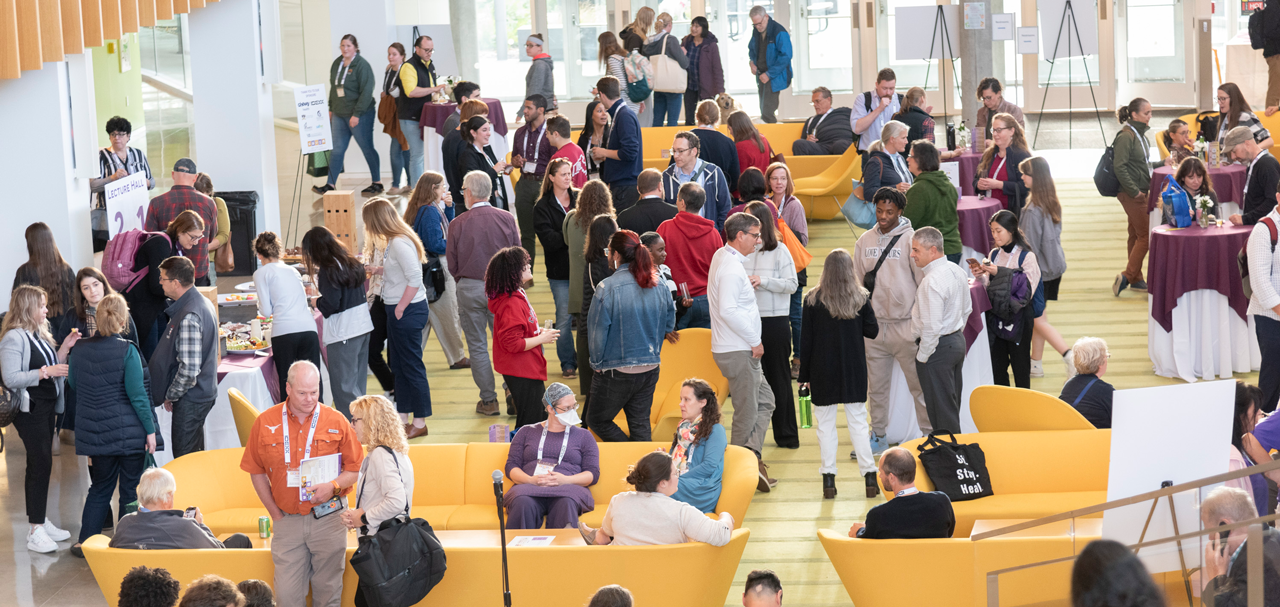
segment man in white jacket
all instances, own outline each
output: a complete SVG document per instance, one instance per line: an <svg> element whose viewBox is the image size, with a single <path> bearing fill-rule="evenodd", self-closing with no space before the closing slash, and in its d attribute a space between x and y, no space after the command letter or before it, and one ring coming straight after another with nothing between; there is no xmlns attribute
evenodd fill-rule
<svg viewBox="0 0 1280 607"><path fill-rule="evenodd" d="M911 332L911 312L915 302L917 288L924 272L912 262L910 255L914 231L910 220L901 216L906 204L905 195L891 188L883 188L873 195L877 221L876 228L865 232L857 241L853 253L855 273L859 281L872 292L871 304L881 331L875 339L865 339L867 371L869 379L868 403L873 433L871 438L872 452L877 455L889 447L886 439L893 361L897 361L905 376L909 390L914 400L918 427L926 436L932 430L915 366L918 349Z"/></svg>
<svg viewBox="0 0 1280 607"><path fill-rule="evenodd" d="M709 268L707 292L711 321L713 359L729 382L729 389L735 403L730 444L748 447L760 458L764 437L776 405L772 392L764 376L761 363L763 352L760 316L753 285L742 264L761 242L761 223L748 213L735 213L725 221L727 244L714 254ZM758 490L767 493L778 482L768 477L766 465L760 460Z"/></svg>

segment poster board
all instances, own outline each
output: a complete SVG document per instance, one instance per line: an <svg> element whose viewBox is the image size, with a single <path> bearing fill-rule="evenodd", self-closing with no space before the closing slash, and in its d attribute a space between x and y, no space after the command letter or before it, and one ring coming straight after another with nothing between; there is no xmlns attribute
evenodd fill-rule
<svg viewBox="0 0 1280 607"><path fill-rule="evenodd" d="M960 182L960 169L958 161L940 162L940 169L948 178L957 191L961 191L962 190Z"/></svg>
<svg viewBox="0 0 1280 607"><path fill-rule="evenodd" d="M928 5L926 6L902 6L896 8L895 23L895 60L921 59L951 59L960 57L961 9L960 5ZM945 29L938 17L938 8L941 8ZM931 39L927 32L934 34Z"/></svg>
<svg viewBox="0 0 1280 607"><path fill-rule="evenodd" d="M1016 31L1017 39L1016 54L1038 54L1039 50L1039 34L1038 27L1033 26L1029 27L1018 27Z"/></svg>
<svg viewBox="0 0 1280 607"><path fill-rule="evenodd" d="M1038 7L1041 25L1045 28L1045 34L1042 38L1044 58L1051 62L1059 58L1093 55L1097 55L1099 51L1096 5L1092 2L1067 0L1038 0ZM1068 6L1072 7L1071 12L1064 17Z"/></svg>
<svg viewBox="0 0 1280 607"><path fill-rule="evenodd" d="M979 30L986 29L986 15L985 2L967 2L963 4L964 16L964 29L969 30Z"/></svg>
<svg viewBox="0 0 1280 607"><path fill-rule="evenodd" d="M1172 481L1175 485L1227 472L1235 394L1235 381L1225 380L1191 384L1116 391L1113 400L1112 431L1107 500L1113 501L1160 489L1162 481ZM1151 506L1150 500L1104 512L1102 537L1129 545L1137 543ZM1174 495L1179 530L1183 533L1200 529L1198 504L1212 487L1207 487L1197 496L1195 490ZM1142 549L1138 554L1150 573L1178 571L1180 566L1176 544ZM1144 541L1166 538L1175 536L1167 499L1160 499ZM1183 554L1189 567L1201 560L1203 549L1199 540L1183 542Z"/></svg>
<svg viewBox="0 0 1280 607"><path fill-rule="evenodd" d="M449 25L420 25L404 25L396 26L395 33L395 41L401 42L411 58L413 56L414 28L418 28L418 34L429 36L434 44L434 53L431 58L441 85L449 77L461 79L452 33ZM517 52L522 55L524 51L524 39L519 39Z"/></svg>
<svg viewBox="0 0 1280 607"><path fill-rule="evenodd" d="M329 150L333 147L326 88L323 84L294 88L296 116L299 128L301 154L310 154Z"/></svg>
<svg viewBox="0 0 1280 607"><path fill-rule="evenodd" d="M107 184L104 188L105 205L108 219L108 238L113 238L122 232L132 229L143 229L146 214L149 203L148 184L145 172L137 172Z"/></svg>
<svg viewBox="0 0 1280 607"><path fill-rule="evenodd" d="M1014 39L1015 27L1015 13L998 13L991 15L992 27L992 41L1008 41Z"/></svg>

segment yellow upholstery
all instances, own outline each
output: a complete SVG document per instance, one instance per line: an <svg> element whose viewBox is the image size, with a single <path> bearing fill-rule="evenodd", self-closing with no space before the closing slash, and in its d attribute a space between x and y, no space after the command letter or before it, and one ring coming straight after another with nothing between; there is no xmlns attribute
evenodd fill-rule
<svg viewBox="0 0 1280 607"><path fill-rule="evenodd" d="M967 538L926 540L869 540L848 538L845 532L820 529L818 537L856 607L885 607L902 605L904 588L909 588L911 603L922 605L985 606L987 598L986 576L987 572L1073 555L1073 543L1070 537L1002 538L973 542ZM999 576L1000 605L1059 604L1062 599L1069 599L1071 562L1035 568ZM1076 537L1075 544L1079 549L1094 538Z"/></svg>
<svg viewBox="0 0 1280 607"><path fill-rule="evenodd" d="M755 125L757 129L768 141L774 153L782 153L794 180L816 176L840 160L841 156L829 155L803 156L792 156L791 151L792 143L799 138L803 128L803 122L763 124ZM642 164L647 169L665 170L670 164L669 154L664 157L663 152L670 149L674 141L675 134L690 128L682 126L678 127L641 127L641 135L643 148ZM727 127L722 124L716 129L725 135L731 137ZM570 139L576 142L581 130L573 130Z"/></svg>
<svg viewBox="0 0 1280 607"><path fill-rule="evenodd" d="M1273 138L1280 137L1280 112L1268 117L1264 112L1257 112L1256 115L1264 128L1266 128Z"/></svg>
<svg viewBox="0 0 1280 607"><path fill-rule="evenodd" d="M467 444L410 444L409 457L414 466L413 516L427 519L435 529L460 530L497 529L496 504L493 492L492 471L505 471L509 445L505 443L471 443ZM192 453L170 462L166 467L177 479L175 502L181 507L198 506L206 524L215 534L236 533L256 534L258 517L267 514L252 486L249 475L240 469L242 447ZM599 443L601 476L596 484L590 488L596 503L595 511L582 514L581 520L598 527L610 501L617 493L633 490L625 481L628 468L649 452L670 446L668 442ZM757 480L757 468L754 455L744 448L731 446L726 451L721 495L716 511L728 511L739 527L752 500ZM503 474L504 490L510 490L512 482Z"/></svg>
<svg viewBox="0 0 1280 607"><path fill-rule="evenodd" d="M983 450L994 494L980 499L954 502L953 507L957 519L955 537L968 537L975 520L1013 519L1034 519L1082 507L1106 502L1111 430L1055 430L1030 432L991 432L955 435L958 443L978 443ZM931 491L935 488L919 461L915 481L920 491ZM917 439L901 445L918 456L916 448L926 439Z"/></svg>
<svg viewBox="0 0 1280 607"><path fill-rule="evenodd" d="M1091 430L1095 427L1068 403L1049 394L1033 390L993 385L986 385L975 388L970 398L970 408L976 426L981 433L1061 430Z"/></svg>
<svg viewBox="0 0 1280 607"><path fill-rule="evenodd" d="M600 586L617 583L631 590L638 604L720 607L728 594L750 532L743 528L734 532L728 545L719 548L696 542L663 546L594 547L582 546L528 547L508 549L512 602L523 607L558 607L566 605L584 605ZM108 537L96 534L84 543L85 556L109 607L117 607L120 582L133 566L165 567L182 587L210 572L235 581L254 578L273 584L274 566L268 549L232 550L125 550L108 548ZM447 547L448 572L419 606L466 606L502 604L501 585L496 573L501 570L501 553L498 547ZM343 576L343 605L352 605L358 578L348 563ZM570 571L578 574L558 576L549 587L547 565L553 561L557 571ZM356 548L347 548L347 563Z"/></svg>
<svg viewBox="0 0 1280 607"><path fill-rule="evenodd" d="M1199 135L1199 125L1197 121L1199 114L1197 113L1192 113L1178 117L1189 125L1191 140L1197 139ZM1217 112L1210 112L1205 114L1215 117L1221 115ZM1260 120L1265 116L1259 115Z"/></svg>
<svg viewBox="0 0 1280 607"><path fill-rule="evenodd" d="M244 396L240 391L234 388L228 388L228 395L237 431L242 447L247 445L252 426L260 412Z"/></svg>
<svg viewBox="0 0 1280 607"><path fill-rule="evenodd" d="M1164 136L1168 130L1160 130L1153 135L1160 153L1161 160L1167 159L1170 155L1170 154L1164 140Z"/></svg>
<svg viewBox="0 0 1280 607"><path fill-rule="evenodd" d="M656 442L663 443L672 440L680 419L679 401L681 384L688 378L699 378L705 380L715 389L718 401L723 406L728 390L728 382L710 356L711 334L709 329L692 328L679 331L680 341L676 343L664 342L661 353L660 374L655 386L653 404L650 409L651 438ZM620 412L614 422L626 433L630 435L624 412Z"/></svg>
<svg viewBox="0 0 1280 607"><path fill-rule="evenodd" d="M856 146L851 146L837 160L816 176L795 179L795 194L805 206L808 217L821 220L831 219L839 215L841 205L853 191L852 180L861 178L861 159Z"/></svg>

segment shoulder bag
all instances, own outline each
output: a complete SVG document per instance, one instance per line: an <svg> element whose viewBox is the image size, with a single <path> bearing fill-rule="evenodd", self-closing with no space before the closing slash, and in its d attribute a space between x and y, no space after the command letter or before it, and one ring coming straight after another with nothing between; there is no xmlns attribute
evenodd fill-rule
<svg viewBox="0 0 1280 607"><path fill-rule="evenodd" d="M881 252L876 264L873 269L865 274L863 281L863 285L869 292L868 298L875 293L876 277L879 270L901 237L901 233L893 237L889 243Z"/></svg>
<svg viewBox="0 0 1280 607"><path fill-rule="evenodd" d="M926 441L917 447L919 459L935 488L948 496L952 502L972 500L994 494L985 462L985 454L977 443L967 444L957 444L953 432L942 430L936 430L929 435ZM950 442L940 439L943 434L950 437Z"/></svg>
<svg viewBox="0 0 1280 607"><path fill-rule="evenodd" d="M779 239L787 248L790 252L797 272L803 271L811 263L813 256L805 247L783 219L780 216L777 221L779 232Z"/></svg>
<svg viewBox="0 0 1280 607"><path fill-rule="evenodd" d="M688 78L687 71L679 65L677 61L666 54L666 49L669 42L674 36L667 34L663 41L662 52L649 58L654 73L653 82L653 90L658 92L671 93L684 93L688 87Z"/></svg>
<svg viewBox="0 0 1280 607"><path fill-rule="evenodd" d="M421 518L410 519L410 511L407 502L403 514L383 521L375 534L359 536L358 547L350 561L353 570L357 573L359 588L368 607L409 607L420 602L443 577L447 569L445 552L429 523ZM390 453L400 475L400 469L394 451L385 445L378 447ZM363 491L363 484L357 500L359 510ZM362 533L367 530L367 526L360 529Z"/></svg>

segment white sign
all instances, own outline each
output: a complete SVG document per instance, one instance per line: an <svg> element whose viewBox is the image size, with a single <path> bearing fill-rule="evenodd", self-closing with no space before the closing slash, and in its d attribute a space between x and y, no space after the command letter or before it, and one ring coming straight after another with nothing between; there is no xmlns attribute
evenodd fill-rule
<svg viewBox="0 0 1280 607"><path fill-rule="evenodd" d="M1073 2L1073 0L1037 0L1040 16L1039 21L1046 30L1046 35L1042 41L1044 58L1051 62L1059 58L1093 55L1097 55L1099 51L1096 7L1093 2Z"/></svg>
<svg viewBox="0 0 1280 607"><path fill-rule="evenodd" d="M1108 479L1107 500L1113 501L1160 489L1164 481L1177 485L1228 471L1236 382L1227 380L1119 391L1114 392ZM1130 545L1138 542L1151 509L1151 502L1147 501L1106 511L1103 517L1102 537ZM1172 543L1141 549L1138 553L1148 571L1154 573L1180 570L1177 545ZM1197 489L1174 494L1178 530L1183 534L1200 528ZM1174 537L1174 523L1168 500L1161 498L1143 541ZM1203 552L1199 539L1181 543L1187 565L1200 562ZM1201 500L1211 486L1202 489Z"/></svg>
<svg viewBox="0 0 1280 607"><path fill-rule="evenodd" d="M1015 13L1001 13L992 15L992 41L1006 41L1014 39L1015 17Z"/></svg>
<svg viewBox="0 0 1280 607"><path fill-rule="evenodd" d="M137 172L107 184L104 189L105 203L109 225L108 230L110 239L129 229L143 229L147 208L149 204L148 185L145 172Z"/></svg>
<svg viewBox="0 0 1280 607"><path fill-rule="evenodd" d="M964 10L964 29L969 30L980 30L986 28L986 23L985 2L967 2L963 4Z"/></svg>
<svg viewBox="0 0 1280 607"><path fill-rule="evenodd" d="M940 164L940 170L945 173L958 192L962 190L960 182L960 169L958 161L954 161L952 162L945 162Z"/></svg>
<svg viewBox="0 0 1280 607"><path fill-rule="evenodd" d="M1017 46L1016 50L1017 54L1038 54L1039 50L1039 43L1038 28L1034 26L1029 27L1020 27L1016 28L1017 36Z"/></svg>
<svg viewBox="0 0 1280 607"><path fill-rule="evenodd" d="M301 153L306 154L330 150L333 146L330 120L325 85L321 84L298 88L294 90L297 117L301 147Z"/></svg>
<svg viewBox="0 0 1280 607"><path fill-rule="evenodd" d="M961 6L955 5L929 5L927 6L901 6L896 9L895 24L895 60L924 59L950 59L959 57L960 47ZM932 31L932 39L923 33Z"/></svg>

